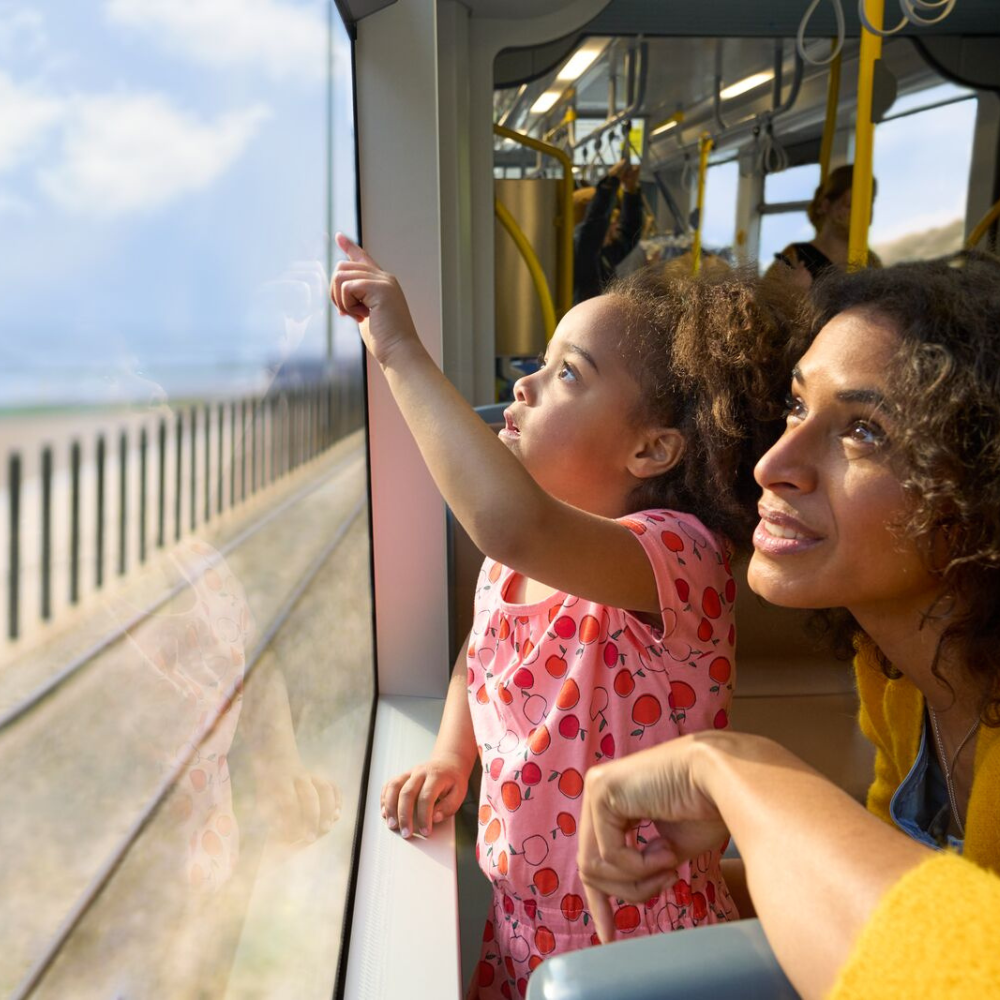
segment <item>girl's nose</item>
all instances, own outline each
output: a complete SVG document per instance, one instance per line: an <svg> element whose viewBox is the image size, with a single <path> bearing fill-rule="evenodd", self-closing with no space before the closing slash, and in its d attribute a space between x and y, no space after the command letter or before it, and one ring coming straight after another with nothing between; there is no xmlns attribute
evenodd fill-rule
<svg viewBox="0 0 1000 1000"><path fill-rule="evenodd" d="M757 482L763 489L778 493L792 491L802 493L812 492L816 488L817 476L815 450L819 442L810 442L804 426L787 427L781 437L761 458L755 466L754 475Z"/></svg>
<svg viewBox="0 0 1000 1000"><path fill-rule="evenodd" d="M514 383L513 390L513 396L516 401L522 402L530 404L535 395L534 374L529 374L521 377Z"/></svg>

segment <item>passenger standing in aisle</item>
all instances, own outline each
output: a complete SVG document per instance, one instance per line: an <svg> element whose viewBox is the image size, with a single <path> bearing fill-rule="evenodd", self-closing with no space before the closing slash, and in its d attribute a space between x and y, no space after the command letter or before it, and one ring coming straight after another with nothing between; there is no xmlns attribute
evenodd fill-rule
<svg viewBox="0 0 1000 1000"><path fill-rule="evenodd" d="M575 205L586 204L584 218L576 227L574 233L574 305L601 294L614 278L617 267L637 245L642 231L643 217L642 197L639 188L639 166L622 159L613 165L606 176L590 192L589 202L584 199L589 189L582 189L575 193ZM619 189L622 189L621 208L617 208Z"/></svg>

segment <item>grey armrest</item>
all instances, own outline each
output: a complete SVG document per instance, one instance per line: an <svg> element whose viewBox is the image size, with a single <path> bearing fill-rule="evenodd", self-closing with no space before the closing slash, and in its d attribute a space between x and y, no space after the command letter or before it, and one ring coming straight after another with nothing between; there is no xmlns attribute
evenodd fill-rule
<svg viewBox="0 0 1000 1000"><path fill-rule="evenodd" d="M549 959L536 969L529 982L527 1000L700 1000L795 1000L798 996L776 961L758 920L753 919L618 942Z"/></svg>

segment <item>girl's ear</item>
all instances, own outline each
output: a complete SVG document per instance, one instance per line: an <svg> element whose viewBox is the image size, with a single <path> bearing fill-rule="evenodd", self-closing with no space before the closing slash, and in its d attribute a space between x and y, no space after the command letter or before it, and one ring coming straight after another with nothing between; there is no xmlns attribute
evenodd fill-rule
<svg viewBox="0 0 1000 1000"><path fill-rule="evenodd" d="M628 471L638 479L654 478L670 470L679 464L685 451L685 438L678 429L671 427L655 427L648 430L641 439L638 447L632 454L628 463Z"/></svg>

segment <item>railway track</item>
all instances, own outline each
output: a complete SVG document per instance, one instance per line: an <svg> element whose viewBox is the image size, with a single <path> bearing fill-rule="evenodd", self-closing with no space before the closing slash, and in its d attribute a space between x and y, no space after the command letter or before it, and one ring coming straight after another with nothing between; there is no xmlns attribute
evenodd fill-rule
<svg viewBox="0 0 1000 1000"><path fill-rule="evenodd" d="M22 998L31 994L122 864L204 748L232 740L233 705L254 682L258 668L304 594L365 511L367 499L363 451L359 445L263 515L217 551L197 540L186 547L199 557L181 566L181 580L159 597L127 615L117 611L120 625L5 711L0 722L0 796L6 817L0 829L0 925L9 929L7 946L0 962L0 993ZM243 668L218 673L213 709L195 718L170 706L191 706L190 685L206 684L198 669L154 662L165 630L195 636L204 624L198 611L210 589L219 582L232 599L244 603L253 620L243 621ZM217 653L221 639L200 634L206 652ZM359 600L368 601L367 586L359 587ZM215 632L229 619L217 618ZM202 671L209 658L200 654Z"/></svg>

